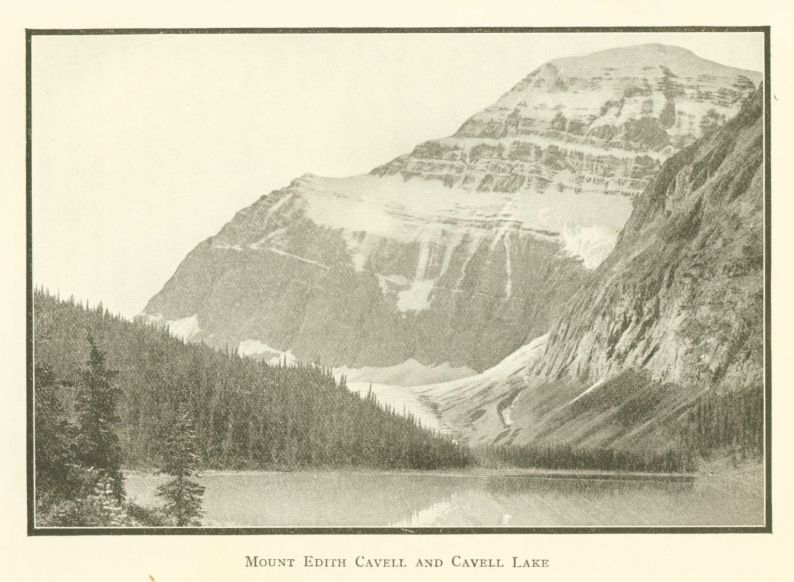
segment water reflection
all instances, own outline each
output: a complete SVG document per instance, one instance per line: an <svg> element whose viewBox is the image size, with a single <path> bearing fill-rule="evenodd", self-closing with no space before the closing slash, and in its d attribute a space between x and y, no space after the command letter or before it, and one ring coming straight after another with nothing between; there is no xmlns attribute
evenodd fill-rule
<svg viewBox="0 0 794 582"><path fill-rule="evenodd" d="M666 525L758 525L763 523L763 486L754 479L747 481L726 481L719 479L626 479L514 474L361 472L275 472L208 473L201 478L206 488L204 507L207 525L294 527L421 527L425 526L458 527L608 526L625 525L661 526ZM137 474L127 476L127 490L140 504L156 504L155 490L163 477Z"/></svg>
<svg viewBox="0 0 794 582"><path fill-rule="evenodd" d="M630 478L619 476L608 476L604 475L579 477L563 475L507 475L505 476L489 476L484 489L493 495L516 495L551 494L565 496L581 496L596 497L600 495L620 495L645 490L663 491L669 494L678 494L693 489L695 478Z"/></svg>

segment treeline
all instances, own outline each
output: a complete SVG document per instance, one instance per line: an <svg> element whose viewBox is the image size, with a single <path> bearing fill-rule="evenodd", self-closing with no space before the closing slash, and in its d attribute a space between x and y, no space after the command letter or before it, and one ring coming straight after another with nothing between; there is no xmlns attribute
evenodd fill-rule
<svg viewBox="0 0 794 582"><path fill-rule="evenodd" d="M496 445L475 447L472 452L480 465L491 467L541 468L548 469L652 472L678 473L695 471L701 461L729 457L735 464L749 459L759 460L764 454L764 395L760 388L730 391L708 391L696 398L681 414L667 450L642 452L598 447L579 448L569 445Z"/></svg>
<svg viewBox="0 0 794 582"><path fill-rule="evenodd" d="M485 466L495 467L540 468L544 469L649 472L674 473L691 472L695 470L695 461L690 451L683 449L671 449L664 452L635 452L605 448L576 448L570 445L492 445L478 447L472 451L479 463Z"/></svg>
<svg viewBox="0 0 794 582"><path fill-rule="evenodd" d="M302 365L273 365L239 356L234 352L221 352L204 345L187 344L154 325L129 321L110 313L101 306L89 307L37 290L34 294L35 363L48 365L54 375L66 410L73 415L80 370L89 355L88 335L105 355L110 369L118 371L116 380L121 392L118 405L118 432L126 467L147 469L161 463L161 444L181 407L187 412L195 428L196 452L202 468L291 469L305 467L355 467L433 469L465 466L474 462L467 448L420 426L415 420L381 408L372 396L363 399L349 391L343 381L336 381L328 368Z"/></svg>
<svg viewBox="0 0 794 582"><path fill-rule="evenodd" d="M708 392L700 396L685 415L681 436L684 447L706 458L718 455L730 454L735 460L762 457L764 449L764 394L760 388L720 392Z"/></svg>

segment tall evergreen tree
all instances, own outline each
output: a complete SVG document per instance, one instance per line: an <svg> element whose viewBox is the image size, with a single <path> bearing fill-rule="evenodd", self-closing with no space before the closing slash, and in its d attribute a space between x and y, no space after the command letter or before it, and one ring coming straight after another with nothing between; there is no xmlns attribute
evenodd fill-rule
<svg viewBox="0 0 794 582"><path fill-rule="evenodd" d="M59 386L49 365L35 366L35 484L37 507L41 509L77 496L81 488L80 474L77 467L77 458L75 444L76 435L75 428L68 420L58 393Z"/></svg>
<svg viewBox="0 0 794 582"><path fill-rule="evenodd" d="M79 428L78 445L78 455L81 463L96 472L97 480L103 487L109 485L113 495L119 503L124 497L123 476L121 472L122 452L119 438L114 428L119 419L117 415L117 403L122 391L115 383L117 371L107 369L103 352L98 349L92 337L89 336L90 352L87 364L81 371L77 397L78 424Z"/></svg>
<svg viewBox="0 0 794 582"><path fill-rule="evenodd" d="M158 487L157 493L164 501L164 511L173 521L178 526L201 525L202 501L205 488L194 480L197 475L198 457L196 450L196 436L192 422L186 406L180 405L175 422L171 428L164 444L163 457L163 465L160 472L172 475L173 479Z"/></svg>

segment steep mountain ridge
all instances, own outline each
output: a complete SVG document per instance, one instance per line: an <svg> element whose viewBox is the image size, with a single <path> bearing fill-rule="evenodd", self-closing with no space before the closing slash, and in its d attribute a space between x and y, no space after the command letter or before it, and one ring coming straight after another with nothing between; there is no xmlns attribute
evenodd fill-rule
<svg viewBox="0 0 794 582"><path fill-rule="evenodd" d="M646 368L655 381L746 388L761 383L763 300L763 137L761 90L746 103L744 109L710 140L687 149L671 160L646 192L628 222L615 249L593 279L573 298L569 313L550 330L548 351L536 371L548 376L570 375L587 380L608 376L628 367Z"/></svg>
<svg viewBox="0 0 794 582"><path fill-rule="evenodd" d="M764 294L763 91L759 88L745 103L739 114L711 136L705 137L671 158L642 194L614 250L564 308L541 345L535 345L521 364L494 378L483 375L415 390L438 411L445 423L473 442L549 443L653 450L692 438L692 414L703 400L723 393L735 408L712 422L721 429L719 439L742 438L759 429L764 378L763 313Z"/></svg>
<svg viewBox="0 0 794 582"><path fill-rule="evenodd" d="M422 144L411 153L361 176L329 179L307 174L240 211L218 234L197 245L143 312L145 318L163 323L190 340L237 347L248 354L268 358L320 359L328 365L353 367L390 367L412 360L429 367L487 369L530 340L546 333L563 305L610 253L632 209L632 201L667 157L732 116L759 75L718 65L679 48L647 45L552 62L537 69L493 105L472 117L451 137Z"/></svg>

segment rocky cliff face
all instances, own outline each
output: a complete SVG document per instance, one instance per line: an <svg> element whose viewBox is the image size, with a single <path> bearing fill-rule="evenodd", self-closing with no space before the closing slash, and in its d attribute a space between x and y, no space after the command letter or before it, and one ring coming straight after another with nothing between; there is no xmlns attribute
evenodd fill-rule
<svg viewBox="0 0 794 582"><path fill-rule="evenodd" d="M763 146L762 101L760 90L748 101L742 111L711 138L685 149L668 162L640 199L612 254L573 299L565 316L551 328L546 354L535 368L538 373L554 377L566 375L592 382L629 368L647 369L653 381L695 385L744 388L762 383L763 278Z"/></svg>
<svg viewBox="0 0 794 582"><path fill-rule="evenodd" d="M632 198L645 187L664 159L732 116L760 76L708 62L681 48L650 45L549 62L528 76L493 106L469 119L454 136L426 143L367 175L335 180L306 174L241 211L216 235L196 246L145 309L144 317L162 322L186 338L268 357L293 357L352 367L396 365L412 359L424 365L440 364L484 370L532 339L547 332L559 310L610 252L632 209Z"/></svg>
<svg viewBox="0 0 794 582"><path fill-rule="evenodd" d="M641 196L614 250L573 297L546 336L529 350L522 366L513 366L495 379L487 375L422 389L421 394L436 405L446 422L473 440L488 442L565 442L580 446L662 448L674 443L687 407L701 394L708 391L760 391L763 386L764 217L762 93L760 89L746 101L740 113L718 131L679 152L665 164Z"/></svg>

